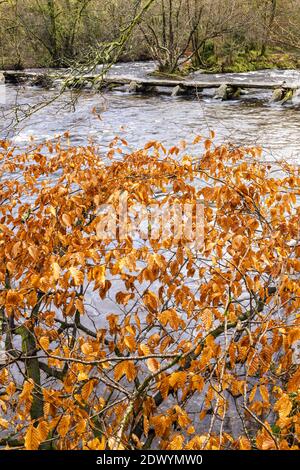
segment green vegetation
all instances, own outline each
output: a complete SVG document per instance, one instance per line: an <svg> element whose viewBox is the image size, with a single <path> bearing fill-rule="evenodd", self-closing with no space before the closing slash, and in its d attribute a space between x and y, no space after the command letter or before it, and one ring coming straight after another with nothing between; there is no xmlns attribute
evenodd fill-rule
<svg viewBox="0 0 300 470"><path fill-rule="evenodd" d="M295 69L300 68L300 55L295 53L271 49L267 51L265 55L261 55L260 50L242 51L233 56L229 63L224 57L218 57L213 54L208 58L206 72L216 73L223 72L241 73L244 72L269 69Z"/></svg>

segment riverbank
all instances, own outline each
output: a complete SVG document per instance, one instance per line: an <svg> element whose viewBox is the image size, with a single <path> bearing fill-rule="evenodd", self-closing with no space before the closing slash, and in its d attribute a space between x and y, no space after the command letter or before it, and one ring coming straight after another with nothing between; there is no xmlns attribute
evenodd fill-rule
<svg viewBox="0 0 300 470"><path fill-rule="evenodd" d="M261 70L270 70L274 69L285 70L296 70L300 68L300 55L297 53L289 52L278 49L269 50L263 55L259 50L241 51L231 56L222 58L212 54L208 57L205 69L205 73L234 73L253 72Z"/></svg>
<svg viewBox="0 0 300 470"><path fill-rule="evenodd" d="M142 63L147 64L152 62L156 64L152 71L152 74L159 77L164 77L183 78L194 72L199 73L213 74L218 73L238 73L253 72L263 70L295 70L300 69L300 57L299 53L288 52L277 49L272 50L268 50L263 56L259 50L241 51L233 55L227 56L217 55L213 53L207 55L203 63L197 66L193 61L185 61L183 57L182 61L182 65L179 65L179 69L174 73L160 72L157 62L153 61L151 55L140 54L120 57L119 63L122 64ZM47 69L43 63L37 63L25 60L21 63L14 63L6 62L1 64L1 71L8 71L13 70L18 71L22 71L30 69L41 70ZM64 66L54 68L62 71L66 70Z"/></svg>

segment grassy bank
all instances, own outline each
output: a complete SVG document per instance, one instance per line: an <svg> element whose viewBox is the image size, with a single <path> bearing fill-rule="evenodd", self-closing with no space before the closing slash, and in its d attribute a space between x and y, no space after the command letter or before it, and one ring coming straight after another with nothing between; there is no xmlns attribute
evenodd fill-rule
<svg viewBox="0 0 300 470"><path fill-rule="evenodd" d="M300 54L273 49L268 51L263 55L258 50L252 50L248 52L243 51L228 57L217 57L213 54L208 58L207 63L206 71L213 73L227 72L238 73L269 69L296 69L300 68Z"/></svg>

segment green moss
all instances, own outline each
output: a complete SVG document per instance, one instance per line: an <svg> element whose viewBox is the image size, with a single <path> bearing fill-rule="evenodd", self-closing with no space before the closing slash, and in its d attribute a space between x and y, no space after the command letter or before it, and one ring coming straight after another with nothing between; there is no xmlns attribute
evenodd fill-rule
<svg viewBox="0 0 300 470"><path fill-rule="evenodd" d="M295 54L281 51L278 48L268 51L266 55L261 55L258 50L249 50L246 52L239 52L229 59L229 56L219 57L212 55L207 59L207 72L213 73L228 72L232 72L239 73L259 70L268 69L296 69L300 67L300 57Z"/></svg>

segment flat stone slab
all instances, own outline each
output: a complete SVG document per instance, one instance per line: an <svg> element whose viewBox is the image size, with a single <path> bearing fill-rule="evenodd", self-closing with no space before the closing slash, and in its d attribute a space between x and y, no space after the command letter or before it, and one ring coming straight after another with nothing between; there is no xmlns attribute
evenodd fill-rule
<svg viewBox="0 0 300 470"><path fill-rule="evenodd" d="M41 76L53 80L67 80L74 81L79 80L83 82L91 82L96 81L104 86L113 84L118 85L130 85L133 81L137 85L145 87L160 87L173 88L178 87L182 89L187 89L200 90L219 87L223 84L236 88L262 89L273 90L278 88L282 88L296 90L300 88L300 84L291 82L289 83L283 81L279 82L272 81L254 80L242 80L222 76L218 79L214 78L210 81L206 77L204 81L200 76L196 79L176 79L149 77L135 77L131 75L106 75L105 77L95 74L72 75L64 71L7 71L3 72L4 78L6 83L21 83L32 82Z"/></svg>

